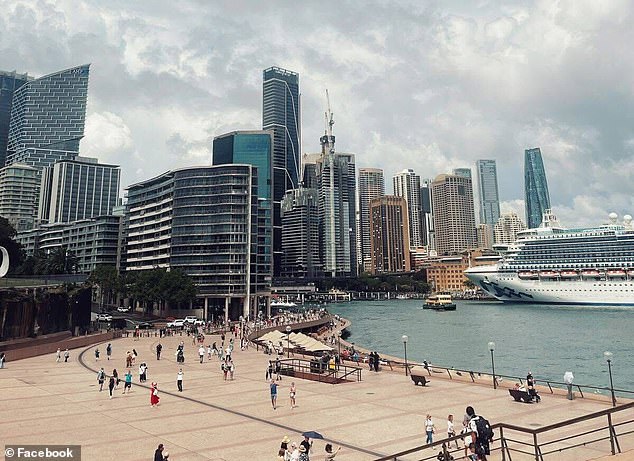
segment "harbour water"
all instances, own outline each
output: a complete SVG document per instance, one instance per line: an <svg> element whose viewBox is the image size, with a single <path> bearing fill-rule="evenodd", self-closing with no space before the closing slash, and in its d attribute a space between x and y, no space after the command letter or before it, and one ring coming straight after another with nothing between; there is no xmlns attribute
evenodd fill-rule
<svg viewBox="0 0 634 461"><path fill-rule="evenodd" d="M615 389L634 390L634 307L621 307L554 306L492 302L456 301L457 310L452 312L437 312L422 309L423 300L390 300L392 301L356 302L332 304L327 308L351 321L349 341L378 352L401 357L405 354L401 335L408 335L407 351L408 359L419 363L425 360L433 364L461 369L491 372L491 358L488 342L495 341L495 373L514 376L525 376L530 369L536 378L562 381L565 371L573 371L575 384L580 384L609 387L608 367L603 352L613 352L612 369Z"/></svg>

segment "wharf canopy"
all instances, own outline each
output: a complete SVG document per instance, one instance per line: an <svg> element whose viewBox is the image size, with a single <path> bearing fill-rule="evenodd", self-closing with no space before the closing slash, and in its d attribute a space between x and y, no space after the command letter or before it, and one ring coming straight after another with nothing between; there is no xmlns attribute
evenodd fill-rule
<svg viewBox="0 0 634 461"><path fill-rule="evenodd" d="M126 231L125 267L127 271L149 270L154 268L179 269L191 277L198 288L198 314L207 320L223 315L226 319L251 318L257 316L259 307L268 305L270 296L271 264L269 239L258 234L268 231L259 226L258 168L245 164L224 165L186 168L166 172L155 178L128 187L128 208ZM156 311L160 316L168 313Z"/></svg>

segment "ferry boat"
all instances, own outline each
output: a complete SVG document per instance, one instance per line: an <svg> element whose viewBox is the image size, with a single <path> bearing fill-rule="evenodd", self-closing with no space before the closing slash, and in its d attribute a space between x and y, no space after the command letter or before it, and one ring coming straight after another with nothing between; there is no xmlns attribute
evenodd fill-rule
<svg viewBox="0 0 634 461"><path fill-rule="evenodd" d="M609 223L594 228L572 229L563 228L549 209L545 211L541 225L537 228L518 232L517 240L509 246L499 262L494 265L471 267L464 274L478 287L500 300L510 302L593 305L619 305L634 306L634 229L631 216L625 215L622 222L618 222L618 216L614 213L609 214Z"/></svg>
<svg viewBox="0 0 634 461"><path fill-rule="evenodd" d="M452 302L451 295L447 294L435 294L428 297L423 305L423 309L428 309L442 311L452 311L456 310L456 304Z"/></svg>

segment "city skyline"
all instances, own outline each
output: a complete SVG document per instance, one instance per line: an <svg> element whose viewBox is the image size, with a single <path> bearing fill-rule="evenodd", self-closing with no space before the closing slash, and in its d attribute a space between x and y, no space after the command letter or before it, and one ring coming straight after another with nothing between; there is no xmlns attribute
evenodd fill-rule
<svg viewBox="0 0 634 461"><path fill-rule="evenodd" d="M621 215L634 210L631 158L634 147L630 116L633 99L628 83L633 63L624 47L633 33L625 26L632 17L633 5L615 2L608 5L487 4L483 6L414 4L357 6L345 4L335 11L327 8L275 9L275 14L255 2L249 7L199 7L185 1L181 19L172 18L170 4L159 2L152 8L139 4L96 9L67 2L46 3L40 8L19 0L5 7L0 24L6 32L0 51L3 69L37 77L86 62L92 62L90 92L82 154L122 166L122 186L155 176L165 169L209 164L211 138L227 131L261 128L261 72L272 65L299 72L302 79L302 153L314 151L323 129L324 89L329 88L341 150L356 154L358 167L383 168L387 177L407 167L428 178L488 158L497 160L502 211L523 211L522 152L532 146L540 146L547 165L553 208L565 225L595 224L613 210ZM361 30L349 26L348 19L354 15ZM618 68L602 65L603 61L618 62ZM54 28L44 18L58 17ZM317 34L315 25L329 25ZM540 30L540 40L536 40L533 30ZM285 32L270 35L271 28Z"/></svg>

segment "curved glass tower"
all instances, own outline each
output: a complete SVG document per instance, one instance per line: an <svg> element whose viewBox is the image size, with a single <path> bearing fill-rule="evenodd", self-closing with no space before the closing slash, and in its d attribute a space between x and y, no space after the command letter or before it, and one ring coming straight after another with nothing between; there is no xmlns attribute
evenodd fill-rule
<svg viewBox="0 0 634 461"><path fill-rule="evenodd" d="M548 186L540 148L525 149L525 201L526 219L528 228L536 228L542 223L542 215L545 210L551 208Z"/></svg>

